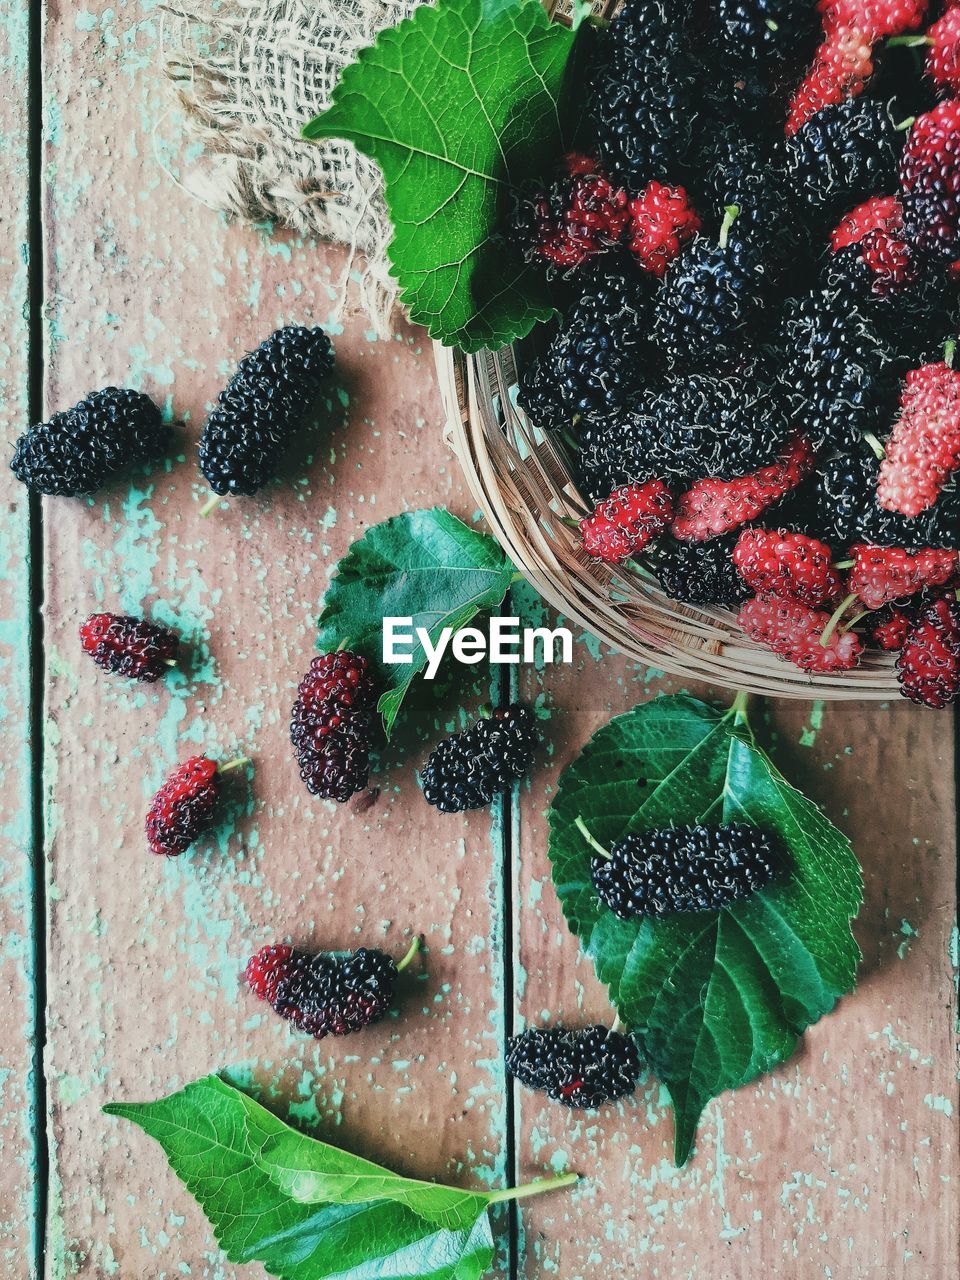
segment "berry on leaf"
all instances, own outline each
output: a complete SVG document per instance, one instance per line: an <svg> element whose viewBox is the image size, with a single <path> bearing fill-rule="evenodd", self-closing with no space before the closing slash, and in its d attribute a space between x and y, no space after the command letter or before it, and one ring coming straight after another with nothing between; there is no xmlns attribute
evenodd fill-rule
<svg viewBox="0 0 960 1280"><path fill-rule="evenodd" d="M782 857L776 840L755 826L741 823L683 826L631 833L605 851L591 836L580 819L576 824L598 853L592 860L592 881L601 901L622 920L642 916L659 916L678 912L716 910L737 902L771 883Z"/></svg>
<svg viewBox="0 0 960 1280"><path fill-rule="evenodd" d="M157 681L175 665L179 650L179 639L172 631L131 616L106 613L91 614L81 626L79 633L83 649L99 667L108 672L149 683Z"/></svg>
<svg viewBox="0 0 960 1280"><path fill-rule="evenodd" d="M561 174L548 189L540 189L521 198L514 219L512 233L529 260L539 259L563 272L580 266L589 258L605 252L619 244L631 219L626 192L610 183L591 158L577 153L571 153L564 157Z"/></svg>

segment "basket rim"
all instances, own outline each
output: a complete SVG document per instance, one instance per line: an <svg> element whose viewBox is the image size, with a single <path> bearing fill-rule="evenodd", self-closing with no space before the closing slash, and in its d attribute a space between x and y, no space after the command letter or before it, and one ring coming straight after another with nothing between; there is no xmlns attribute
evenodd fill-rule
<svg viewBox="0 0 960 1280"><path fill-rule="evenodd" d="M513 346L470 355L434 342L434 352L446 423L443 434L461 466L469 490L506 555L562 617L638 663L673 675L767 696L801 699L884 701L899 695L893 655L867 649L862 666L842 673L805 673L744 636L730 611L682 605L666 596L659 587L636 573L584 557L563 517L580 517L590 510L567 470L564 446L534 429L512 399L516 366Z"/></svg>

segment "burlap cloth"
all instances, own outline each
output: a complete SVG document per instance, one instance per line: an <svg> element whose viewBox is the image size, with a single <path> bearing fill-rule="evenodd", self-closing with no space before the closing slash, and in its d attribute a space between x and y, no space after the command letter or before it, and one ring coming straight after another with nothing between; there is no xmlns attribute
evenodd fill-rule
<svg viewBox="0 0 960 1280"><path fill-rule="evenodd" d="M380 335L387 334L397 289L387 270L386 247L391 235L379 170L350 144L341 141L303 142L300 128L327 105L342 68L386 26L395 25L412 12L419 0L167 0L164 27L165 71L175 87L186 116L187 136L203 144L200 157L181 169L179 181L207 205L252 222L278 221L301 233L334 240L350 247L349 259L340 282L340 310L354 297Z"/></svg>

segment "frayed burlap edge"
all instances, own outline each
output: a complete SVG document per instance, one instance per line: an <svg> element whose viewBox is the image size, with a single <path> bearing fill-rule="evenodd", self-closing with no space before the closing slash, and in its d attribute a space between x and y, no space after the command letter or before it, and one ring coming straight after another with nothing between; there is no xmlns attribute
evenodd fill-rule
<svg viewBox="0 0 960 1280"><path fill-rule="evenodd" d="M394 25L413 12L418 0L204 0L166 0L163 39L165 73L174 86L183 111L188 140L201 143L201 155L177 178L181 185L208 206L253 223L279 222L302 234L338 241L350 250L339 285L338 311L346 309L352 294L379 336L387 336L398 289L389 272L386 249L392 233L382 194L382 178L378 167L345 141L304 142L299 133L304 124L327 105L342 68L386 26Z"/></svg>

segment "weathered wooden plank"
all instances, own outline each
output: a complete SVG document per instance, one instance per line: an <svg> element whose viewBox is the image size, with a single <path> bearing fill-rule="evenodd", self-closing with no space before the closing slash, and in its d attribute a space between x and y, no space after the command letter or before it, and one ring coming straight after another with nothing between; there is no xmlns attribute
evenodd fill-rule
<svg viewBox="0 0 960 1280"><path fill-rule="evenodd" d="M14 0L0 15L0 72L6 89L0 101L0 315L0 438L4 442L0 476L0 717L4 746L0 770L0 984L5 996L5 1015L0 1021L0 1275L22 1278L33 1274L36 1187L34 1034L33 867L34 852L30 676L30 543L28 495L7 469L13 439L26 427L29 415L29 158L28 154L29 6L26 0Z"/></svg>
<svg viewBox="0 0 960 1280"><path fill-rule="evenodd" d="M665 1097L652 1081L624 1105L598 1113L572 1114L523 1090L517 1092L519 1173L547 1164L578 1169L586 1179L573 1193L524 1204L524 1269L529 1276L645 1275L658 1280L777 1274L787 1278L884 1276L937 1280L958 1273L958 1165L952 948L955 893L952 718L912 708L778 703L752 709L753 721L788 777L810 794L853 839L866 871L866 901L856 930L865 955L859 989L807 1035L801 1052L770 1077L710 1104L703 1118L694 1155L682 1171L672 1164L672 1122ZM549 679L551 759L523 799L517 900L519 909L517 1014L529 1022L565 1017L572 1025L611 1020L610 1005L565 925L549 876L544 815L559 773L601 723L671 684L649 683L645 673L606 653L594 660L581 647L578 667Z"/></svg>
<svg viewBox="0 0 960 1280"><path fill-rule="evenodd" d="M357 319L335 338L348 407L318 433L315 461L293 460L282 484L203 521L192 448L205 410L233 361L281 321L327 321L342 260L336 252L226 224L179 192L154 163L152 127L169 103L158 76L158 9L73 0L52 11L45 52L53 130L47 153L52 347L46 398L51 409L109 381L140 385L186 419L181 460L85 503L50 502L46 511L50 909L50 1091L55 1193L48 1274L91 1277L189 1274L196 1279L256 1273L223 1265L200 1213L149 1140L99 1113L105 1100L158 1096L207 1071L226 1067L335 1140L410 1173L499 1185L504 1167L501 900L497 833L484 813L467 822L441 818L419 798L412 760L391 752L372 808L311 801L298 778L286 730L296 682L313 654L317 605L338 557L362 528L401 509L443 501L463 510L459 481L440 441L429 351L405 328L390 342L373 343ZM250 951L281 937L319 946L382 945L400 953L410 929L423 930L430 953L407 985L402 1017L343 1042L297 1038L239 989L239 972ZM256 759L252 787L214 838L178 861L157 862L144 849L142 822L149 796L175 761L201 749L228 756L240 747ZM75 628L98 605L146 613L178 626L191 650L186 666L158 687L138 688L103 676L79 653ZM427 734L452 713L449 706L426 723Z"/></svg>

